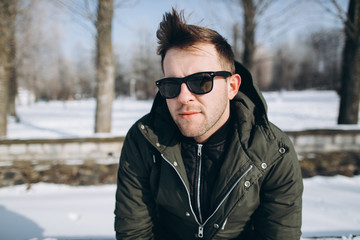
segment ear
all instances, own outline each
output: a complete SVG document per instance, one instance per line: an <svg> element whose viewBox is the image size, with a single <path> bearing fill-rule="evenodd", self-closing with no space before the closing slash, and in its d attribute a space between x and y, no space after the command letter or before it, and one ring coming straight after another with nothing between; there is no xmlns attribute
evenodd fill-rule
<svg viewBox="0 0 360 240"><path fill-rule="evenodd" d="M234 98L238 91L241 84L241 78L239 74L234 74L229 78L228 83L228 96L229 100L232 100Z"/></svg>

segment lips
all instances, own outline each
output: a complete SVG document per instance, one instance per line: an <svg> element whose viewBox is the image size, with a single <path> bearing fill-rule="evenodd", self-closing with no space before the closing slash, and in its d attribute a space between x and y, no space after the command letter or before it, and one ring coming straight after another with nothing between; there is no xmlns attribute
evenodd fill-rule
<svg viewBox="0 0 360 240"><path fill-rule="evenodd" d="M183 119L190 119L198 115L199 113L200 112L192 111L187 111L179 113L179 116Z"/></svg>

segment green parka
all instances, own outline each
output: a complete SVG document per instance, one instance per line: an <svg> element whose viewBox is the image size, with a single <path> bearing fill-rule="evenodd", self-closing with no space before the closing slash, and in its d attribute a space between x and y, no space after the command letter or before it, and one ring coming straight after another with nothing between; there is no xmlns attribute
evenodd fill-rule
<svg viewBox="0 0 360 240"><path fill-rule="evenodd" d="M236 71L242 76L242 83L238 93L231 103L232 114L235 118L233 129L234 133L210 199L211 212L210 217L201 223L197 218L191 205L188 180L181 154L180 145L176 137L178 130L171 118L165 102L158 93L155 99L151 112L135 123L128 132L122 150L119 165L115 212L115 229L117 239L211 239L264 239L285 240L300 239L301 231L303 184L298 160L292 144L286 135L269 121L266 114L267 107L263 97L253 83L250 73L236 62Z"/></svg>

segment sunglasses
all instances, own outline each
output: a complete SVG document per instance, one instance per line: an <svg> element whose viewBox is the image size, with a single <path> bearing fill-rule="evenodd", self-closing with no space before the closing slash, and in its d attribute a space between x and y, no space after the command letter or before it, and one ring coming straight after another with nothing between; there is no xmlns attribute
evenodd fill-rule
<svg viewBox="0 0 360 240"><path fill-rule="evenodd" d="M169 99L174 98L178 96L181 90L181 83L185 83L189 90L193 93L199 95L209 93L213 88L213 81L215 76L221 76L226 78L232 75L229 71L218 71L216 72L201 72L192 74L183 78L177 78L173 77L165 78L156 81L156 85L159 89L160 93L164 98Z"/></svg>

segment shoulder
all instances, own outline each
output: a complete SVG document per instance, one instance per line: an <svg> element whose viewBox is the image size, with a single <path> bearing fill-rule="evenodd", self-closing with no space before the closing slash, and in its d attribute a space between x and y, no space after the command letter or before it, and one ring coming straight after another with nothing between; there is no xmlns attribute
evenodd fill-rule
<svg viewBox="0 0 360 240"><path fill-rule="evenodd" d="M152 165L152 161L155 150L148 140L141 131L141 127L148 116L146 115L140 119L133 124L126 135L125 140L122 147L119 165L119 170L124 172L132 172L139 176L147 176Z"/></svg>
<svg viewBox="0 0 360 240"><path fill-rule="evenodd" d="M302 176L299 162L296 151L293 144L291 140L284 131L283 131L274 124L270 123L271 129L274 135L274 149L273 147L274 157L270 160L271 162L270 167L265 175L267 180L271 179L279 184L283 181L293 182L297 182L300 187L302 184ZM269 181L273 183L275 182ZM300 189L301 187L297 188Z"/></svg>
<svg viewBox="0 0 360 240"><path fill-rule="evenodd" d="M134 123L130 128L127 133L125 139L122 149L122 155L133 155L131 156L147 154L144 152L147 152L151 146L148 141L143 134L141 128L146 124L148 117L149 119L149 114L146 114L141 118Z"/></svg>
<svg viewBox="0 0 360 240"><path fill-rule="evenodd" d="M259 170L265 174L274 166L278 167L291 168L295 165L299 165L297 155L293 145L287 134L273 124L269 122L266 124L260 124L255 126L252 130L249 138L249 142L248 147L246 151L249 155L250 158L256 166L258 166Z"/></svg>
<svg viewBox="0 0 360 240"><path fill-rule="evenodd" d="M139 140L143 138L141 131L141 126L144 126L149 124L150 119L150 115L149 113L143 116L139 119L131 126L126 135L126 139L130 139L134 140L137 139Z"/></svg>

